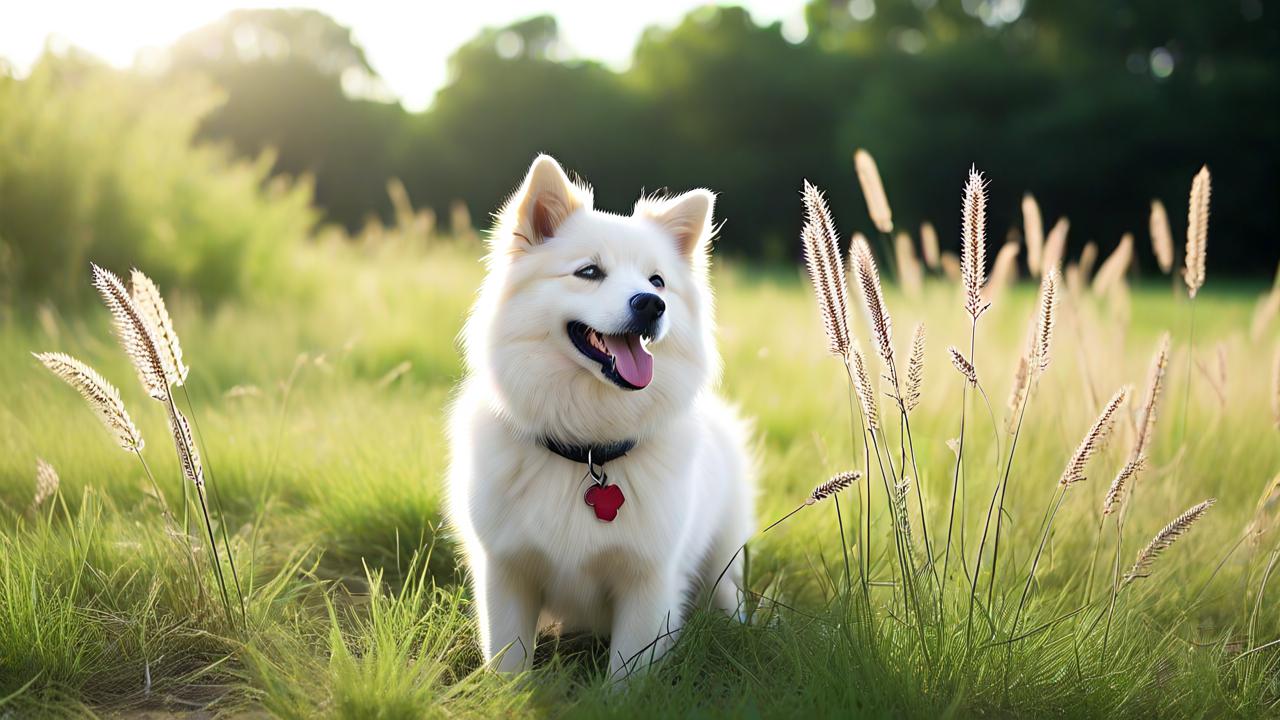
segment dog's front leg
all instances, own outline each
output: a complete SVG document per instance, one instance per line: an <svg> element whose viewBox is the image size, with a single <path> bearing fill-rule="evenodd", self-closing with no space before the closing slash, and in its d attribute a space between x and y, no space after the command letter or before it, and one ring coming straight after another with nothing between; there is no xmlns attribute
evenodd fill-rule
<svg viewBox="0 0 1280 720"><path fill-rule="evenodd" d="M655 574L617 588L610 653L610 680L617 680L647 667L659 659L673 643L683 620L681 609L681 589L675 580L674 573L655 573Z"/></svg>
<svg viewBox="0 0 1280 720"><path fill-rule="evenodd" d="M526 670L532 666L538 614L540 610L538 594L521 575L509 572L500 564L486 565L477 572L475 588L482 645L487 665L502 673L514 673Z"/></svg>

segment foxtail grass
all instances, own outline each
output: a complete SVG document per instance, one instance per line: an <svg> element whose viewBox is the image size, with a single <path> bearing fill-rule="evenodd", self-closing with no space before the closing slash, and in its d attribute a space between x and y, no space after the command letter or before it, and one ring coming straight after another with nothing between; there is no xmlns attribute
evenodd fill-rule
<svg viewBox="0 0 1280 720"><path fill-rule="evenodd" d="M1115 415L1126 396L1126 391L1123 387L1114 394L1077 447L1059 480L1059 486L1065 489L1072 484L1085 480L1084 471L1089 460L1102 445L1114 426Z"/></svg>
<svg viewBox="0 0 1280 720"><path fill-rule="evenodd" d="M1016 411L1016 421L1012 425L1008 455L1005 460L1003 474L993 493L992 504L997 506L995 514L995 533L988 591L988 607L992 606L999 567L999 561L1007 493L1011 473L1033 387L1048 368L1051 358L1052 340L1057 308L1055 290L1058 276L1056 270L1051 268L1042 277L1039 301L1033 323L1034 333L1031 340L1031 348L1020 359L1015 375L1009 410L1011 419ZM983 534L990 523L990 510Z"/></svg>
<svg viewBox="0 0 1280 720"><path fill-rule="evenodd" d="M1100 267L1092 282L1092 290L1096 296L1104 296L1115 285L1122 282L1133 260L1134 240L1132 233L1125 233L1120 242Z"/></svg>
<svg viewBox="0 0 1280 720"><path fill-rule="evenodd" d="M971 386L976 386L978 382L976 371L974 367L955 346L949 346L948 349L949 356L952 364Z"/></svg>
<svg viewBox="0 0 1280 720"><path fill-rule="evenodd" d="M142 309L117 276L95 264L92 268L93 284L100 294L111 315L120 344L133 364L148 395L164 404L177 455L184 479L183 487L192 486L203 518L224 611L229 624L233 623L230 597L206 496L204 475L197 448L187 420L177 407L170 387L181 376L185 378L185 371L180 373L173 363L181 361L181 352L170 323L167 331L172 335L173 345L164 351L146 311ZM150 281L145 281L140 293L157 318L166 320L167 314ZM235 585L242 621L248 621L232 552L224 534L224 547Z"/></svg>
<svg viewBox="0 0 1280 720"><path fill-rule="evenodd" d="M964 289L965 309L974 321L986 310L989 304L982 297L981 292L986 280L986 190L987 182L975 168L971 168L964 192L962 219L961 281Z"/></svg>
<svg viewBox="0 0 1280 720"><path fill-rule="evenodd" d="M884 296L876 263L869 245L861 234L856 233L851 250L851 262L873 339L890 385L889 395L897 400L899 412L899 461L895 470L890 448L886 439L884 450L890 477L886 478L885 491L891 503L896 496L896 487L905 480L907 463L911 463L913 473L918 474L906 398L913 392L918 398L923 358L923 332L921 327L913 340L913 358L908 360L908 376L914 363L917 376L914 391L905 390L898 371L892 336L892 322ZM899 562L906 586L903 592L910 594L919 611L918 590L914 588L915 564L911 545L909 517L905 514L895 512L895 541L899 546ZM876 414L865 363L860 360L855 372L865 414L870 417ZM930 573L934 577L936 589L941 589L932 565L932 546L928 531L926 514L922 496L916 493L921 515L922 531L929 560ZM880 443L877 437L879 428L878 423L869 425L872 431L870 438L879 459ZM908 386L913 381L908 377Z"/></svg>
<svg viewBox="0 0 1280 720"><path fill-rule="evenodd" d="M1137 419L1137 438L1133 452L1135 456L1143 453L1152 442L1161 394L1163 390L1164 380L1168 365L1170 349L1170 335L1164 332L1159 341L1149 370L1146 393Z"/></svg>
<svg viewBox="0 0 1280 720"><path fill-rule="evenodd" d="M971 167L964 187L961 217L961 243L960 276L964 302L964 309L970 320L970 339L968 356L963 359L968 367L973 369L972 373L962 372L968 381L962 393L960 429L948 516L948 527L944 553L942 581L947 582L957 512L957 502L960 498L963 467L969 385L976 385L976 364L975 360L977 321L990 304L982 295L986 274L986 190L987 182L975 167ZM960 541L962 552L964 547L964 514L961 508ZM954 353L953 358L960 354Z"/></svg>
<svg viewBox="0 0 1280 720"><path fill-rule="evenodd" d="M1249 337L1251 341L1256 342L1264 339L1270 326L1280 313L1280 284L1265 292L1256 305L1250 324Z"/></svg>
<svg viewBox="0 0 1280 720"><path fill-rule="evenodd" d="M1123 388L1115 393L1102 409L1098 417L1085 434L1069 460L1058 482L1043 524L1037 549L1033 555L1012 625L1012 635L1016 636L1036 574L1041 559L1056 518L1071 486L1085 479L1084 471L1090 458L1105 441L1112 428L1115 415L1125 398L1126 392Z"/></svg>
<svg viewBox="0 0 1280 720"><path fill-rule="evenodd" d="M1280 343L1277 343L1273 356L1271 401L1272 405L1273 418L1276 429L1280 431Z"/></svg>
<svg viewBox="0 0 1280 720"><path fill-rule="evenodd" d="M1044 250L1044 226L1041 212L1035 197L1030 193L1025 193L1022 199L1021 206L1023 221L1023 234L1027 249L1027 262L1029 271L1034 275L1040 275Z"/></svg>
<svg viewBox="0 0 1280 720"><path fill-rule="evenodd" d="M937 232L932 223L926 221L921 224L920 233L922 258L926 267L930 270L935 271L939 270L941 266L941 255Z"/></svg>
<svg viewBox="0 0 1280 720"><path fill-rule="evenodd" d="M118 390L88 365L66 354L53 352L33 354L37 359L55 375L79 392L120 447L126 451L139 452L144 448L145 442L125 407Z"/></svg>
<svg viewBox="0 0 1280 720"><path fill-rule="evenodd" d="M1130 459L1117 474L1110 485L1104 498L1102 510L1103 516L1109 516L1116 511L1119 505L1123 500L1125 491L1129 484L1143 468L1145 464L1145 456L1140 453Z"/></svg>
<svg viewBox="0 0 1280 720"><path fill-rule="evenodd" d="M878 407L875 401L875 394L863 354L859 348L854 347L851 354L851 364L853 373L854 387L868 431L874 433L880 427Z"/></svg>
<svg viewBox="0 0 1280 720"><path fill-rule="evenodd" d="M1098 245L1093 240L1086 242L1081 252L1078 262L1078 270L1082 284L1090 282L1095 264L1098 257Z"/></svg>
<svg viewBox="0 0 1280 720"><path fill-rule="evenodd" d="M855 470L838 473L828 480L816 486L805 500L804 505L812 505L833 497L838 493L852 486L861 475Z"/></svg>
<svg viewBox="0 0 1280 720"><path fill-rule="evenodd" d="M874 159L866 150L858 149L854 157L856 173L860 184L862 188L868 211L873 223L879 232L887 234L893 231L892 215L878 168Z"/></svg>
<svg viewBox="0 0 1280 720"><path fill-rule="evenodd" d="M828 349L834 355L847 360L850 349L850 336L848 318L847 284L834 224L822 193L814 186L806 181L802 193L805 208L806 220L801 232L805 264L817 296L820 314L828 339Z"/></svg>
<svg viewBox="0 0 1280 720"><path fill-rule="evenodd" d="M919 297L923 287L923 269L917 257L910 236L904 232L898 232L894 237L894 252L898 281L906 295L914 298Z"/></svg>
<svg viewBox="0 0 1280 720"><path fill-rule="evenodd" d="M1050 268L1045 274L1042 280L1039 302L1039 309L1036 320L1033 359L1033 363L1038 373L1043 373L1047 369L1051 359L1051 347L1056 319L1057 289L1059 276L1056 269Z"/></svg>
<svg viewBox="0 0 1280 720"><path fill-rule="evenodd" d="M1124 585L1128 585L1140 578L1147 577L1158 557L1189 531L1192 527L1217 500L1211 498L1190 508L1169 523L1156 534L1147 545L1139 551L1133 565L1124 578Z"/></svg>
<svg viewBox="0 0 1280 720"><path fill-rule="evenodd" d="M1184 277L1190 297L1194 298L1204 285L1206 272L1206 255L1211 189L1211 179L1207 166L1203 166L1194 178L1189 198Z"/></svg>
<svg viewBox="0 0 1280 720"><path fill-rule="evenodd" d="M868 467L871 450L865 436L868 426L876 422L876 416L867 414L868 404L854 382L853 362L863 365L861 353L852 344L849 327L848 288L837 231L824 196L814 185L805 180L802 191L805 220L801 232L803 253L828 342L828 351L841 360L849 379L850 429L856 449L858 436L862 436ZM860 545L859 577L864 594L869 605L869 585L871 534L871 494L868 486L865 506L859 509L864 521L860 530L865 530ZM853 397L856 391L859 397L861 433L853 429L855 417ZM841 520L842 549L847 554L846 541ZM839 519L840 513L838 505L836 511Z"/></svg>
<svg viewBox="0 0 1280 720"><path fill-rule="evenodd" d="M1019 245L1015 242L1005 242L997 253L990 275L983 289L983 297L986 303L993 304L999 299L1000 294L1017 280L1017 261L1020 251Z"/></svg>
<svg viewBox="0 0 1280 720"><path fill-rule="evenodd" d="M1161 272L1167 275L1172 272L1174 261L1174 247L1171 228L1165 206L1159 199L1152 200L1149 218L1149 231L1153 252Z"/></svg>
<svg viewBox="0 0 1280 720"><path fill-rule="evenodd" d="M852 263L861 297L877 352L883 363L890 369L894 363L894 350L892 342L892 322L885 302L878 271L868 243L860 234L855 236L852 246Z"/></svg>
<svg viewBox="0 0 1280 720"><path fill-rule="evenodd" d="M1195 364L1195 298L1205 282L1207 244L1211 186L1211 179L1207 166L1203 166L1193 179L1188 201L1188 221L1183 276L1189 294L1187 368L1184 386L1183 403L1179 433L1179 446L1186 441L1191 387L1192 370ZM1178 468L1175 468L1174 481L1178 479Z"/></svg>
<svg viewBox="0 0 1280 720"><path fill-rule="evenodd" d="M60 478L55 468L48 462L42 458L36 458L35 487L32 502L32 508L37 509L46 501L57 493L60 485Z"/></svg>
<svg viewBox="0 0 1280 720"><path fill-rule="evenodd" d="M925 323L918 323L913 330L911 348L909 355L905 383L900 401L903 411L908 414L916 408L921 398L924 374L925 338Z"/></svg>
<svg viewBox="0 0 1280 720"><path fill-rule="evenodd" d="M1010 390L1009 398L1006 404L1006 424L1005 428L1007 433L1013 434L1018 419L1019 411L1025 399L1030 385L1031 373L1030 359L1026 353L1019 356Z"/></svg>
<svg viewBox="0 0 1280 720"><path fill-rule="evenodd" d="M1065 217L1061 217L1055 223L1047 234L1041 265L1041 275L1046 274L1052 270L1061 274L1066 251L1066 244L1070 227L1070 221Z"/></svg>
<svg viewBox="0 0 1280 720"><path fill-rule="evenodd" d="M135 269L131 273L131 297L153 332L157 349L163 357L166 368L169 373L168 380L170 385L183 386L190 370L184 363L181 345L163 298L154 282L139 270Z"/></svg>

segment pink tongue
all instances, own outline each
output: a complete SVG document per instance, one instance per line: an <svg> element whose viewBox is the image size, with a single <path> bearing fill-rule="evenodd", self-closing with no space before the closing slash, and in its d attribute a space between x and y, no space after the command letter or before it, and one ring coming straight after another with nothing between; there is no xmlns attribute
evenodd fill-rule
<svg viewBox="0 0 1280 720"><path fill-rule="evenodd" d="M653 379L653 358L643 347L639 335L633 334L624 335L603 335L604 341L609 351L616 359L615 370L625 381L638 388L645 388Z"/></svg>

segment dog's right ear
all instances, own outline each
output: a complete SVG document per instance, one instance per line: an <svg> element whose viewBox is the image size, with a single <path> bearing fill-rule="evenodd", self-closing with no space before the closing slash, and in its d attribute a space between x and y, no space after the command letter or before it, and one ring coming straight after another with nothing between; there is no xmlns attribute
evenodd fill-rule
<svg viewBox="0 0 1280 720"><path fill-rule="evenodd" d="M513 248L525 248L538 245L554 235L563 222L579 209L590 208L592 200L589 188L578 185L569 179L557 161L544 153L534 160L521 186L508 202L503 211L503 223L510 234Z"/></svg>

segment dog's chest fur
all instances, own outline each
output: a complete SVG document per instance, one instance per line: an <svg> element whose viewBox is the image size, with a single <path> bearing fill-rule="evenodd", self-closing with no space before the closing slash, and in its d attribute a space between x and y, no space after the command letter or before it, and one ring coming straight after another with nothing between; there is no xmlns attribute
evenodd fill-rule
<svg viewBox="0 0 1280 720"><path fill-rule="evenodd" d="M694 478L701 454L692 442L698 435L693 416L676 420L668 430L642 441L626 456L605 465L609 483L620 486L626 499L612 523L600 520L582 498L591 483L584 465L559 457L535 442L513 436L501 421L481 409L472 430L485 439L476 444L466 510L473 531L486 549L487 560L524 575L540 589L548 617L564 621L567 627L607 631L614 597L638 577L653 573L671 573L688 579L696 575L710 542L710 525L697 523L694 514L707 513L713 517L723 512L719 500Z"/></svg>

